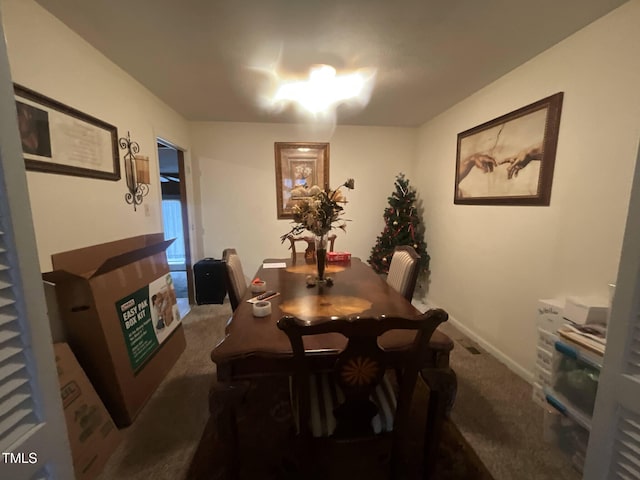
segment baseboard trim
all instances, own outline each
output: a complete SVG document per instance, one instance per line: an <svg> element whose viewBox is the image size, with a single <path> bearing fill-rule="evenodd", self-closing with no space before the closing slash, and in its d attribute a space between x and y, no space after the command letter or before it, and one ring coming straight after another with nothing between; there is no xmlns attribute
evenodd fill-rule
<svg viewBox="0 0 640 480"><path fill-rule="evenodd" d="M479 345L485 350L504 364L515 373L530 384L533 384L534 377L532 372L522 366L500 350L496 348L487 341L454 318L450 316L449 321L452 325Z"/></svg>
<svg viewBox="0 0 640 480"><path fill-rule="evenodd" d="M533 385L534 381L534 373L529 369L525 368L503 352L495 347L489 342L450 315L448 321L457 329L476 343L506 366L529 384ZM431 303L418 300L413 301L422 312L429 308L439 308Z"/></svg>

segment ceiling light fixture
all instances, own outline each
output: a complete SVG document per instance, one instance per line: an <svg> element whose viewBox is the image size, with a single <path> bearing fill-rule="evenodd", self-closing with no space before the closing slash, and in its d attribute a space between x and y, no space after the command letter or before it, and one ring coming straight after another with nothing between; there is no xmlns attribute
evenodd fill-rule
<svg viewBox="0 0 640 480"><path fill-rule="evenodd" d="M338 105L345 103L352 103L363 108L368 103L375 78L375 69L360 69L350 73L338 74L333 66L325 65L315 65L310 69L309 78L305 80L279 80L279 86L269 102L272 108L279 109L290 103L297 104L312 115L317 116L334 113Z"/></svg>

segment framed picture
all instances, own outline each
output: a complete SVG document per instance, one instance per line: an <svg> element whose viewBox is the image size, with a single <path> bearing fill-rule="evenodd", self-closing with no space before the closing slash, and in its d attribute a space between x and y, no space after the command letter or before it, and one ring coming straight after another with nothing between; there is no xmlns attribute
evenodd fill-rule
<svg viewBox="0 0 640 480"><path fill-rule="evenodd" d="M324 189L329 180L329 143L311 143L299 142L293 143L275 142L275 151L276 182L277 202L277 211L278 219L286 219L293 218L292 211L293 206L301 200L310 196L314 186Z"/></svg>
<svg viewBox="0 0 640 480"><path fill-rule="evenodd" d="M51 99L22 86L14 84L18 123L26 169L59 174L96 178L116 181L120 179L120 164L117 143L117 131L116 127Z"/></svg>
<svg viewBox="0 0 640 480"><path fill-rule="evenodd" d="M511 205L549 205L562 105L563 93L560 92L478 126L458 134L454 202L456 204Z"/></svg>

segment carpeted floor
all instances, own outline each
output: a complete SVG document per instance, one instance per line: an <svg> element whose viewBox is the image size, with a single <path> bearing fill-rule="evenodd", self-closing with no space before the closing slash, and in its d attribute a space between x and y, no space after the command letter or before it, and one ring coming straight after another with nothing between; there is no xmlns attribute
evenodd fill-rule
<svg viewBox="0 0 640 480"><path fill-rule="evenodd" d="M238 422L240 463L240 480L326 480L347 480L365 478L369 480L383 480L388 478L390 439L346 443L336 446L334 442L316 443L306 450L295 439L295 428L289 400L289 383L286 378L273 378L253 382L244 402L238 407ZM432 478L439 480L493 480L490 474L457 429L451 422L446 422ZM224 479L229 456L224 443L217 439L214 421L209 420L199 446L194 456L186 476L190 480L203 480ZM410 441L405 451L407 456L406 471L401 478L407 480L423 478L422 471L421 453L426 415L425 406L428 402L428 388L421 380L417 385L412 408L412 423L409 434ZM304 452L316 454L305 458Z"/></svg>
<svg viewBox="0 0 640 480"><path fill-rule="evenodd" d="M556 449L542 441L543 410L531 401L531 387L516 375L476 345L479 354L473 354L466 347L471 342L450 325L444 324L441 328L457 342L451 357L451 363L458 376L459 385L457 399L452 414L452 421L496 480L543 480L576 480L581 477L570 465L569 460ZM187 348L132 426L122 430L123 440L108 462L98 480L188 479L187 472L209 419L207 394L215 368L209 357L210 349L224 336L224 327L231 313L229 304L195 306L184 320Z"/></svg>
<svg viewBox="0 0 640 480"><path fill-rule="evenodd" d="M572 466L568 457L543 440L543 424L544 410L532 401L532 387L517 375L449 324L443 324L439 328L456 342L451 357L451 365L457 375L458 387L456 402L451 414L451 418L488 468L496 480L531 479L578 480L582 477Z"/></svg>
<svg viewBox="0 0 640 480"><path fill-rule="evenodd" d="M231 314L229 303L221 305L205 305L192 308L192 312L183 319L187 345L186 349L133 424L122 430L123 440L106 465L98 480L183 480L190 461L196 449L208 418L208 391L215 372L215 366L209 356L211 349L224 335L224 327Z"/></svg>

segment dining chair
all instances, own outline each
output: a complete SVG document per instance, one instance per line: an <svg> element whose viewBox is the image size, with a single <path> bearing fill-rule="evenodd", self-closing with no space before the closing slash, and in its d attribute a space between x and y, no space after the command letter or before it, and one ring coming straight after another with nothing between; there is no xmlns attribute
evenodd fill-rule
<svg viewBox="0 0 640 480"><path fill-rule="evenodd" d="M290 242L290 247L292 259L296 259L297 252L296 251L296 242L304 242L307 246L305 250L304 255L305 259L311 260L315 260L315 238L312 236L300 236L296 237L292 235L288 235L287 238ZM328 236L329 247L329 251L332 252L334 251L334 244L337 237L336 234L332 234Z"/></svg>
<svg viewBox="0 0 640 480"><path fill-rule="evenodd" d="M420 257L417 253L414 248L408 245L402 245L395 248L389 268L387 279L387 283L404 296L410 302L411 302L416 285L419 272L419 263Z"/></svg>
<svg viewBox="0 0 640 480"><path fill-rule="evenodd" d="M228 248L223 251L223 260L226 264L227 281L229 297L231 306L234 311L238 306L247 289L247 283L244 275L240 258L235 249L231 248Z"/></svg>
<svg viewBox="0 0 640 480"><path fill-rule="evenodd" d="M277 325L288 337L292 347L295 367L291 381L291 403L299 439L303 442L302 453L309 455L322 451L315 443L332 443L349 448L355 442L386 438L391 444L388 464L377 468L389 468L390 479L404 478L407 459L411 402L421 366L425 363L430 338L438 325L448 319L448 314L442 309L431 309L416 319L386 317L374 318L351 317L309 322L290 316L281 317ZM305 351L303 337L325 334L334 332L347 338L347 345L339 354L331 370L318 372L312 369L313 351ZM404 356L395 358L394 367L403 371L395 386L387 368L388 354L378 344L378 337L389 330L416 330L415 340ZM304 458L308 463L313 458Z"/></svg>

